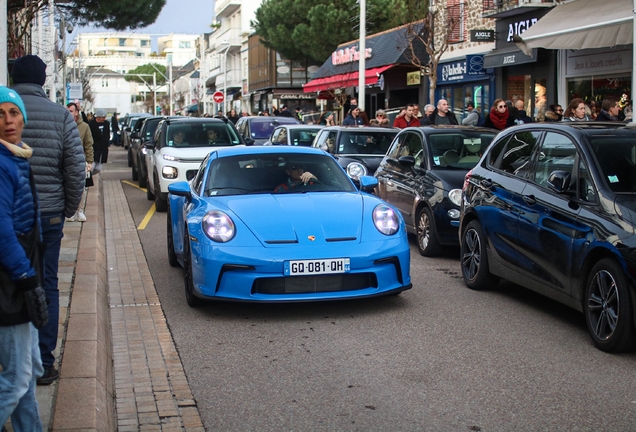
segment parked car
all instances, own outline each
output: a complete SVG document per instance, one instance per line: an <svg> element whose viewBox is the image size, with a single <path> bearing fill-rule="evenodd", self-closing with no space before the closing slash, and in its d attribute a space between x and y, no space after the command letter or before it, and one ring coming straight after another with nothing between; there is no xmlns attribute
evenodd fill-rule
<svg viewBox="0 0 636 432"><path fill-rule="evenodd" d="M158 116L152 116L150 117L141 117L142 123L139 132L132 132L131 135L129 150L132 160L132 179L139 182L139 186L143 188L147 187L147 178L145 158L147 150L144 144L147 142L152 141L156 129L159 123L164 117Z"/></svg>
<svg viewBox="0 0 636 432"><path fill-rule="evenodd" d="M178 181L191 180L198 170L201 163L207 154L214 149L222 147L244 145L244 141L240 136L232 123L226 118L169 117L164 119L158 124L152 141L145 142L146 153L147 191L147 199L155 201L156 210L161 213L167 210L168 185Z"/></svg>
<svg viewBox="0 0 636 432"><path fill-rule="evenodd" d="M148 117L152 114L144 113L133 113L127 115L123 118L124 126L121 137L122 145L126 150L130 145L130 135L136 122L138 118L143 117ZM131 160L129 158L129 167L131 166L130 164Z"/></svg>
<svg viewBox="0 0 636 432"><path fill-rule="evenodd" d="M141 144L140 132L145 120L148 118L152 118L154 116L143 116L135 119L132 124L130 133L127 139L127 152L128 166L133 168L134 164L134 160L133 149L139 148ZM134 177L134 171L132 176ZM132 180L136 180L135 178Z"/></svg>
<svg viewBox="0 0 636 432"><path fill-rule="evenodd" d="M360 177L374 174L393 140L399 131L398 129L377 127L353 127L332 126L321 129L313 143L313 147L319 148L332 154L354 182L358 186Z"/></svg>
<svg viewBox="0 0 636 432"><path fill-rule="evenodd" d="M286 124L276 127L273 131L268 141L265 142L264 145L280 145L303 146L311 146L318 132L324 126L316 125Z"/></svg>
<svg viewBox="0 0 636 432"><path fill-rule="evenodd" d="M378 180L377 195L398 208L406 222L407 230L416 236L418 249L421 255L430 257L440 255L443 247L449 245L457 246L462 187L466 173L475 166L483 152L492 141L498 131L493 129L462 126L423 126L403 129L396 137L386 155L382 160L375 174Z"/></svg>
<svg viewBox="0 0 636 432"><path fill-rule="evenodd" d="M295 118L291 117L269 116L248 116L239 118L236 124L236 128L247 144L262 145L268 141L273 131L277 126L285 124L301 124L301 122Z"/></svg>
<svg viewBox="0 0 636 432"><path fill-rule="evenodd" d="M170 185L167 231L168 258L171 265L184 267L186 303L194 307L206 299L273 302L285 302L348 299L397 294L411 288L409 246L403 222L397 211L376 197L358 190L332 157L316 149L297 146L256 146L215 150L203 161L192 182L178 182ZM289 171L300 167L315 175L316 180L290 189L278 188L287 181ZM362 190L372 190L377 183L375 177L361 177Z"/></svg>
<svg viewBox="0 0 636 432"><path fill-rule="evenodd" d="M460 230L461 248L461 269L465 284L475 290L492 288L501 277L583 312L593 344L601 350L609 352L631 351L636 347L635 315L636 297L636 130L617 123L552 123L523 125L500 132L475 168L466 175L463 193Z"/></svg>

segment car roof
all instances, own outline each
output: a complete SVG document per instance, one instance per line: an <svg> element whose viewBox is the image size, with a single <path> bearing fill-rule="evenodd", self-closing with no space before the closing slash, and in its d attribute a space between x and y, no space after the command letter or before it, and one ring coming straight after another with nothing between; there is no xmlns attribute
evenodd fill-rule
<svg viewBox="0 0 636 432"><path fill-rule="evenodd" d="M550 122L530 123L514 126L512 128L506 129L503 132L514 130L530 130L538 128L542 130L567 130L573 133L590 135L603 134L609 131L616 131L621 130L628 134L630 130L636 132L636 123L616 122L600 122L595 121L583 122L569 122Z"/></svg>
<svg viewBox="0 0 636 432"><path fill-rule="evenodd" d="M278 126L283 126L289 129L320 129L324 128L324 125L306 124L296 124L293 123L289 124L283 124Z"/></svg>
<svg viewBox="0 0 636 432"><path fill-rule="evenodd" d="M170 117L166 117L168 124L199 123L203 124L218 123L223 123L228 124L229 120L222 119L210 117L190 117L172 116Z"/></svg>
<svg viewBox="0 0 636 432"><path fill-rule="evenodd" d="M246 117L242 117L239 119L245 119L245 121L255 121L259 122L260 121L265 122L270 121L276 121L280 123L293 124L299 124L299 120L293 117L277 116L248 116Z"/></svg>
<svg viewBox="0 0 636 432"><path fill-rule="evenodd" d="M236 146L232 147L227 147L215 149L219 157L227 157L241 155L256 155L279 154L320 154L327 155L327 153L316 148L300 146L248 146L250 147L242 146Z"/></svg>
<svg viewBox="0 0 636 432"><path fill-rule="evenodd" d="M501 131L491 128L481 126L445 125L423 125L419 126L404 128L403 130L421 129L424 133L429 132L450 131L448 132L467 131L492 132L497 133Z"/></svg>
<svg viewBox="0 0 636 432"><path fill-rule="evenodd" d="M362 126L364 127L356 126L330 126L322 129L326 130L349 131L359 131L363 132L367 131L380 132L398 132L401 130L397 128L391 128L371 126Z"/></svg>

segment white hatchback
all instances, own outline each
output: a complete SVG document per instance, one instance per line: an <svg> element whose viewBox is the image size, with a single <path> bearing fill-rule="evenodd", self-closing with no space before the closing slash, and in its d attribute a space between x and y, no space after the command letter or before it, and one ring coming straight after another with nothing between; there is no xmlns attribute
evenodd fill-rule
<svg viewBox="0 0 636 432"><path fill-rule="evenodd" d="M178 181L187 181L193 178L198 170L203 159L214 149L218 148L245 144L232 123L226 119L184 117L186 118L165 118L157 127L153 140L145 144L146 148L147 196L149 200L154 200L157 211L162 212L167 210L167 201L168 185Z"/></svg>

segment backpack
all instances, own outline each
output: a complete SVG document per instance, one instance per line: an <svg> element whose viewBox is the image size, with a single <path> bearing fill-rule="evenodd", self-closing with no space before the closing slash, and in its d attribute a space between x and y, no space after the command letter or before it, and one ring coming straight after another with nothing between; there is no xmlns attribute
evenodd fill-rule
<svg viewBox="0 0 636 432"><path fill-rule="evenodd" d="M476 126L484 126L485 124L485 118L478 112L477 111L478 118L478 122L477 120Z"/></svg>

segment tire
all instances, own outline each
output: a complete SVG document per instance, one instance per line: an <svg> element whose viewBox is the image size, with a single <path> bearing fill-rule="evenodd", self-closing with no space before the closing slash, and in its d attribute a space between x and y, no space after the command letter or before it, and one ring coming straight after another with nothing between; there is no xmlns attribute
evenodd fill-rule
<svg viewBox="0 0 636 432"><path fill-rule="evenodd" d="M585 290L584 307L585 320L593 343L601 351L613 353L633 351L636 346L636 333L634 323L634 312L629 283L622 268L614 259L604 258L597 263L590 272Z"/></svg>
<svg viewBox="0 0 636 432"><path fill-rule="evenodd" d="M184 266L185 270L184 274L184 278L186 301L188 305L193 308L199 307L205 303L205 301L195 296L194 291L193 279L192 275L191 254L187 231L184 240Z"/></svg>
<svg viewBox="0 0 636 432"><path fill-rule="evenodd" d="M498 277L489 273L488 258L486 247L486 240L483 234L480 223L474 219L467 226L461 237L460 254L462 276L467 287L474 290L484 290L494 287L499 281Z"/></svg>
<svg viewBox="0 0 636 432"><path fill-rule="evenodd" d="M428 257L435 257L440 255L442 249L437 236L434 219L429 208L424 206L417 214L417 224L416 228L417 234L417 244L420 255Z"/></svg>
<svg viewBox="0 0 636 432"><path fill-rule="evenodd" d="M137 182L139 177L138 172L134 164L132 166L132 180Z"/></svg>
<svg viewBox="0 0 636 432"><path fill-rule="evenodd" d="M155 208L157 212L166 212L167 210L167 197L166 199L162 198L162 192L161 194L158 178L155 177L155 183L154 181L155 191L154 196L155 204Z"/></svg>
<svg viewBox="0 0 636 432"><path fill-rule="evenodd" d="M132 154L129 148L127 155L128 153L128 167L132 167L133 165L132 156Z"/></svg>
<svg viewBox="0 0 636 432"><path fill-rule="evenodd" d="M151 190L149 186L149 184L147 184L146 187L146 192L147 200L152 201L156 200L155 199L155 196ZM146 183L150 183L149 181Z"/></svg>
<svg viewBox="0 0 636 432"><path fill-rule="evenodd" d="M145 172L142 171L144 170L140 170L138 176L138 183L140 188L146 188L147 186L147 177Z"/></svg>
<svg viewBox="0 0 636 432"><path fill-rule="evenodd" d="M172 221L170 209L168 209L167 220L167 246L168 258L170 266L174 267L178 267L179 263L174 249L174 243L172 225Z"/></svg>

